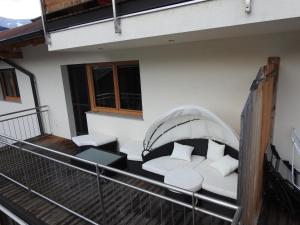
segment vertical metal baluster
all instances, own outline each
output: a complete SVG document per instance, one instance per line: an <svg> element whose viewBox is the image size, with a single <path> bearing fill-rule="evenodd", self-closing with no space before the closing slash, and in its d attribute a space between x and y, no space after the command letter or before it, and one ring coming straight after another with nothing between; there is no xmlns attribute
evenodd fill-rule
<svg viewBox="0 0 300 225"><path fill-rule="evenodd" d="M62 180L65 180L65 182L61 185L62 191L63 189L62 193L66 193L70 190L66 188L66 184L68 183L68 179L64 176L63 169L67 166L61 165L60 165L58 170L59 178L59 182L60 184ZM61 201L64 205L66 198L65 199L66 195L63 194L61 196L60 194L61 200Z"/></svg>
<svg viewBox="0 0 300 225"><path fill-rule="evenodd" d="M6 147L7 157L7 161L9 162L7 168L6 167L5 172L4 174L8 175L7 171L9 171L9 168L13 166L11 154L12 153L11 151L11 147L7 145ZM3 138L3 141L6 142L6 139Z"/></svg>
<svg viewBox="0 0 300 225"><path fill-rule="evenodd" d="M161 211L160 215L161 219L161 224L163 224L163 212L162 199L160 199L160 207Z"/></svg>
<svg viewBox="0 0 300 225"><path fill-rule="evenodd" d="M33 134L32 136L32 131L31 126L29 122L29 117L31 116L27 116L26 118L28 126L30 137L31 138L35 136Z"/></svg>
<svg viewBox="0 0 300 225"><path fill-rule="evenodd" d="M44 113L42 112L40 112L40 114L43 126L44 126L44 130L46 126L46 124L45 126L46 122L45 120ZM45 129L44 132L46 131Z"/></svg>
<svg viewBox="0 0 300 225"><path fill-rule="evenodd" d="M46 134L50 134L51 133L50 124L48 112L47 110L44 114L45 114L45 132Z"/></svg>
<svg viewBox="0 0 300 225"><path fill-rule="evenodd" d="M14 120L11 120L11 122L12 122L15 135L15 138L18 139L17 133L15 125Z"/></svg>
<svg viewBox="0 0 300 225"><path fill-rule="evenodd" d="M27 173L28 169L27 171L27 164L25 168L23 167L22 169L24 173L25 182L29 192L31 192L31 187L29 181L30 183L30 180ZM21 154L21 158L23 155L23 158L24 162L28 162L28 160L26 158L25 154L22 154L22 144L20 144L19 150Z"/></svg>
<svg viewBox="0 0 300 225"><path fill-rule="evenodd" d="M54 169L53 164L51 160L47 160L49 161L49 168L47 172L48 173L49 181L50 195L52 199L55 199L55 192L53 187L53 183L52 174L51 174L53 170Z"/></svg>
<svg viewBox="0 0 300 225"><path fill-rule="evenodd" d="M43 171L45 172L43 173L45 178L44 181L44 187L48 187L49 180L48 182L48 178L49 179L47 172L48 174L49 165L47 159L44 158L42 161L43 165L42 165L44 169ZM47 190L47 194L50 192L48 191L50 190L46 189Z"/></svg>
<svg viewBox="0 0 300 225"><path fill-rule="evenodd" d="M46 130L47 131L46 123L45 112L40 112L41 118L42 118L42 122L44 129L44 134L47 134Z"/></svg>
<svg viewBox="0 0 300 225"><path fill-rule="evenodd" d="M172 215L171 216L172 220L172 224L174 225L174 204L175 203L171 202L171 211Z"/></svg>
<svg viewBox="0 0 300 225"><path fill-rule="evenodd" d="M35 131L36 128L35 127L34 118L33 120L34 116L35 115L31 115L30 117L33 130L34 137L38 136L36 134L36 130Z"/></svg>
<svg viewBox="0 0 300 225"><path fill-rule="evenodd" d="M18 124L19 129L21 137L21 140L23 140L23 134L20 124L20 118L17 118Z"/></svg>
<svg viewBox="0 0 300 225"><path fill-rule="evenodd" d="M39 171L38 176L37 187L40 189L42 186L42 182L41 184L42 180L42 176L41 178L43 171L41 164L41 157L38 157L37 160L37 170Z"/></svg>
<svg viewBox="0 0 300 225"><path fill-rule="evenodd" d="M192 224L195 225L195 197L193 192L192 197Z"/></svg>
<svg viewBox="0 0 300 225"><path fill-rule="evenodd" d="M34 115L31 115L30 118L32 126L32 128L33 136L36 137L37 136L36 133L34 119L33 120Z"/></svg>
<svg viewBox="0 0 300 225"><path fill-rule="evenodd" d="M25 123L27 120L27 125L26 126L28 130L29 138L28 136L29 139L32 138L31 132L31 128L28 120L28 116L24 117L24 119Z"/></svg>
<svg viewBox="0 0 300 225"><path fill-rule="evenodd" d="M184 214L183 213L184 220L184 225L186 224L186 208L185 207L183 208Z"/></svg>
<svg viewBox="0 0 300 225"><path fill-rule="evenodd" d="M152 217L152 213L151 209L152 211L151 197L152 196L148 195L149 199L149 204L150 210L149 208L150 219L150 221Z"/></svg>
<svg viewBox="0 0 300 225"><path fill-rule="evenodd" d="M33 121L32 119L33 115L31 115L27 118L30 119L31 126L30 126L32 129L33 137L35 137L35 133Z"/></svg>
<svg viewBox="0 0 300 225"><path fill-rule="evenodd" d="M113 192L114 200L114 204L115 208L114 206L115 210L115 220L117 220L117 213L118 209L117 208L117 204L115 198L116 198L115 189L115 183L114 182L112 183L113 187Z"/></svg>
<svg viewBox="0 0 300 225"><path fill-rule="evenodd" d="M32 187L33 188L35 187L33 186L38 180L38 173L39 171L37 167L36 162L37 156L33 155L34 154L29 153L31 157L30 165L33 165L29 168L31 168L31 173L29 173L33 175L32 177L31 175Z"/></svg>
<svg viewBox="0 0 300 225"><path fill-rule="evenodd" d="M105 211L104 202L103 191L100 177L100 173L98 165L96 165L97 181L98 190L99 194L99 198L101 206L102 212L103 224L107 224L106 212Z"/></svg>
<svg viewBox="0 0 300 225"><path fill-rule="evenodd" d="M138 193L139 199L139 203L141 214L141 216L143 216L143 212L141 202L141 193L140 192Z"/></svg>
<svg viewBox="0 0 300 225"><path fill-rule="evenodd" d="M46 116L47 114L47 119L49 131L48 131L50 135L52 132L52 130L50 120L49 112L47 109L47 113Z"/></svg>
<svg viewBox="0 0 300 225"><path fill-rule="evenodd" d="M24 117L21 117L24 130L25 136L25 140L29 139L28 138L27 132L24 121Z"/></svg>
<svg viewBox="0 0 300 225"><path fill-rule="evenodd" d="M131 207L131 211L133 214L133 204L132 195L133 189L132 191L131 189L130 194Z"/></svg>
<svg viewBox="0 0 300 225"><path fill-rule="evenodd" d="M5 122L3 122L3 134L7 136L5 125Z"/></svg>
<svg viewBox="0 0 300 225"><path fill-rule="evenodd" d="M12 137L12 133L10 127L9 121L6 121L7 123L9 134L10 137Z"/></svg>

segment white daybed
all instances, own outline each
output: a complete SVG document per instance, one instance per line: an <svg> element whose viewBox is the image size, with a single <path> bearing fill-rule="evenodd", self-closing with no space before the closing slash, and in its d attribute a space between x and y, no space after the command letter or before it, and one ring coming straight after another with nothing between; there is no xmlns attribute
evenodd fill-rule
<svg viewBox="0 0 300 225"><path fill-rule="evenodd" d="M207 158L208 140L213 140L220 144L225 144L224 155L228 155L235 159L238 159L239 140L238 137L231 127L214 114L206 109L196 106L183 106L170 111L157 120L147 131L143 143L143 148L140 142L135 142L135 145L129 144L124 148L120 150L128 155L129 165L132 164L131 171L157 180L164 181L165 176L168 175L168 180L176 180L176 185L183 188L190 185L186 185L187 179L182 179L182 183L175 179L169 177L173 170L177 170L181 168L187 171L195 170L202 178L200 192L205 191L226 198L233 200L237 200L237 187L238 177L237 170L224 177L218 170L211 166L212 161ZM174 142L194 147L192 154L191 161L170 158L173 150ZM143 150L142 157L138 156Z"/></svg>

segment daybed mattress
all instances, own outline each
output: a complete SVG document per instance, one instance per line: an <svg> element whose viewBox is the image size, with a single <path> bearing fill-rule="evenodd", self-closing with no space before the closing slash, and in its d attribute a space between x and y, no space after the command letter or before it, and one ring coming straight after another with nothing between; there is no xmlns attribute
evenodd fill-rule
<svg viewBox="0 0 300 225"><path fill-rule="evenodd" d="M188 167L193 168L200 164L206 158L202 157L204 156L192 155L191 160L191 162L184 160L174 159L170 157L172 156L165 156L153 159L148 161L142 165L142 168L150 172L165 176L168 171L182 167Z"/></svg>
<svg viewBox="0 0 300 225"><path fill-rule="evenodd" d="M224 177L215 169L209 165L213 162L210 160L206 159L194 168L194 169L202 175L204 179L202 186L202 188L208 191L224 196L234 199L237 199L237 188L238 174L234 172Z"/></svg>

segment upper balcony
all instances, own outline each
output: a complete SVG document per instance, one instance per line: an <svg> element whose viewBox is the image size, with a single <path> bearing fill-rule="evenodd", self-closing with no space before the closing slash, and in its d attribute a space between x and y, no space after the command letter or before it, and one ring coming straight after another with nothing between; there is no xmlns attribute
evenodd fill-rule
<svg viewBox="0 0 300 225"><path fill-rule="evenodd" d="M288 31L298 29L300 22L300 2L296 0L276 1L269 0L259 1L245 0L241 1L233 0L123 0L61 0L43 0L43 17L47 35L49 39L49 50L86 50L91 51L104 48L106 49L137 46L147 46L161 44L167 44L170 40L180 42L195 41L264 33Z"/></svg>

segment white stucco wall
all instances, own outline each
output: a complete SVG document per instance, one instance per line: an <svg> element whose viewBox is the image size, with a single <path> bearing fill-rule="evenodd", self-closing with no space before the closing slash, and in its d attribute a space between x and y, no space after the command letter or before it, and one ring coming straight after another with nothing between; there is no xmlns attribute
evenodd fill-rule
<svg viewBox="0 0 300 225"><path fill-rule="evenodd" d="M283 157L289 158L290 146L289 130L292 125L300 129L300 108L297 103L299 93L297 85L300 80L299 71L300 47L298 43L300 36L299 32L239 38L205 41L182 44L174 44L166 46L109 51L80 52L76 53L47 52L47 48L43 46L34 48L29 47L24 50L24 59L16 60L27 69L36 74L41 103L50 106L50 115L53 133L59 136L71 138L70 126L65 98L66 94L63 87L61 65L84 63L132 60L139 60L140 64L144 120L127 117L95 113L88 113L88 125L91 132L96 130L105 133L117 136L121 144L130 139L142 139L146 129L159 115L174 107L184 104L196 104L208 108L226 121L239 133L240 115L252 81L255 77L260 65L265 64L268 56L281 56L281 61L277 105L277 110L274 141ZM22 102L26 99L32 99L28 95L29 84L27 80L19 81ZM0 102L0 113L10 107L14 109L16 104Z"/></svg>
<svg viewBox="0 0 300 225"><path fill-rule="evenodd" d="M277 100L276 119L275 126L274 139L274 143L280 153L281 157L290 161L292 160L292 149L293 147L291 139L291 128L293 127L297 129L299 136L300 134L300 72L300 53L300 48L298 47L293 51L283 60L280 73ZM294 159L296 159L298 169L300 169L300 156L298 156ZM289 66L285 66L284 61L290 61Z"/></svg>

